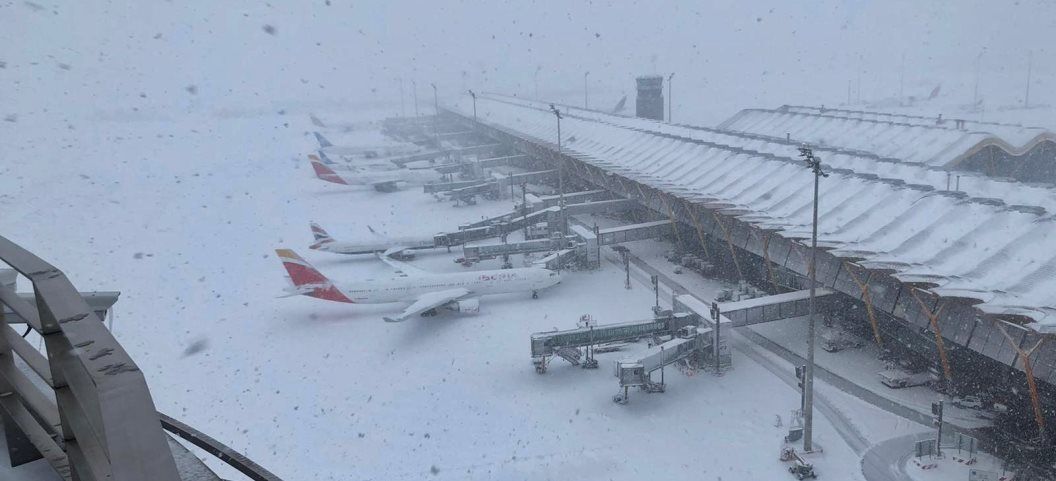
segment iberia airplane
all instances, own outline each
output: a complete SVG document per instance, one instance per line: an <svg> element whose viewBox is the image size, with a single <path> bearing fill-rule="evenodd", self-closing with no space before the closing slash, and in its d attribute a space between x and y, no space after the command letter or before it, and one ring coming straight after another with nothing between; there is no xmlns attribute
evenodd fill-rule
<svg viewBox="0 0 1056 481"><path fill-rule="evenodd" d="M432 316L440 309L471 313L479 312L479 296L487 295L530 291L535 299L539 291L558 284L561 280L559 273L538 267L451 273L447 274L430 273L383 256L378 257L396 269L397 277L386 280L366 280L338 285L331 281L290 249L277 249L276 252L288 273L293 286L287 291L290 296L302 295L330 301L348 303L391 303L398 302L408 304L398 315L382 318L387 322L401 322L415 315Z"/></svg>

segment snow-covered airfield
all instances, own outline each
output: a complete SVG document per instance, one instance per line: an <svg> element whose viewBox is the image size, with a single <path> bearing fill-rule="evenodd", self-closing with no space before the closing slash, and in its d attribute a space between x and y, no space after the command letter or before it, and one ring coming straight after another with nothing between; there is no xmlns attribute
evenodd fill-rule
<svg viewBox="0 0 1056 481"><path fill-rule="evenodd" d="M702 373L690 378L669 369L667 394L634 396L625 407L610 401L618 386L608 366L626 353L599 355L604 368L590 372L556 362L547 375L536 376L529 361L528 336L535 331L573 327L582 313L609 322L648 318L653 295L643 284L627 292L617 267L566 274L565 281L533 301L528 293L488 297L475 317L450 313L393 325L380 320L393 306L351 306L302 297L280 299L285 274L272 249L290 246L333 279L389 276L392 269L369 256L358 259L311 251L310 219L347 239L370 237L367 225L395 237L432 233L511 208L509 199L456 208L411 188L392 194L326 184L313 178L303 154L313 148L307 117L271 114L232 119L196 116L176 121L101 121L69 139L79 156L63 155L64 146L47 143L47 128L26 129L27 140L54 150L46 166L37 159L16 159L3 178L4 227L14 238L65 270L80 289L121 289L115 320L115 333L144 370L158 407L234 446L286 479L418 479L431 473L451 479L538 479L557 475L599 479L632 479L660 473L671 479L697 479L706 473L727 479L772 479L789 475L775 456L784 429L774 424L798 403L798 394L760 365L734 351L734 370L719 379ZM858 458L823 418L819 438L827 453L818 470L845 480L860 477ZM457 251L420 255L414 264L440 272L465 269L452 261ZM186 356L185 348L204 339L206 350ZM96 132L104 132L109 142L96 142ZM497 260L473 268L496 268Z"/></svg>
<svg viewBox="0 0 1056 481"><path fill-rule="evenodd" d="M983 71L984 118L1055 127L1053 109L1003 110L1021 100L1024 45L1052 27L1042 3L1020 2L1016 18L1004 18L1006 6L931 4L913 9L899 3L821 2L796 9L776 0L713 15L667 7L598 15L590 6L571 6L559 22L538 17L535 4L496 6L487 22L442 2L409 8L334 4L191 2L40 5L39 0L0 5L0 39L13 48L0 53L0 83L6 93L0 115L0 232L64 270L80 290L122 290L116 309L115 334L144 371L158 407L242 451L285 479L790 479L776 458L782 429L773 424L799 402L797 393L768 369L791 372L791 366L763 353L752 357L734 349L734 370L719 378L668 371L665 395L634 394L628 406L610 402L616 383L606 366L624 354L601 355L603 370L585 371L556 362L545 376L535 375L528 359L528 333L572 326L582 313L606 322L647 318L653 294L640 283L625 292L620 272L606 262L602 271L575 273L536 301L522 295L488 298L477 316L446 315L394 324L381 322L391 307L332 304L308 298L278 299L286 282L274 248L291 247L334 279L384 276L392 270L370 258L354 260L308 250L311 219L345 240L369 239L367 225L393 236L423 236L510 209L508 199L455 209L412 189L384 196L366 188L340 188L314 180L304 156L315 148L308 111L354 123L394 114L347 102L320 112L319 103L358 96L395 103L405 85L409 112L412 57L424 114L430 102L426 61L459 66L438 79L442 95L457 95L459 80L507 92L531 92L533 71L545 97L578 103L582 68L592 69L592 101L610 105L621 97L631 75L658 61L652 39L674 35L699 40L659 56L659 69L677 65L675 120L712 125L747 106L841 103L849 81L857 80L857 97L880 102L899 91L899 54L906 71L906 94L923 95L943 83L941 99L912 113L937 115L972 99L972 70ZM822 412L817 437L827 454L815 463L825 479L860 479L859 458L832 426L874 442L923 428L871 408L819 381L820 396L856 422L849 426ZM1051 104L1051 52L1036 51L1034 103ZM511 40L535 43L535 52L501 75L490 67L509 63ZM464 269L450 261L458 251L420 256L415 265L441 271ZM429 51L439 37L479 48ZM374 145L379 137L333 134L333 140Z"/></svg>

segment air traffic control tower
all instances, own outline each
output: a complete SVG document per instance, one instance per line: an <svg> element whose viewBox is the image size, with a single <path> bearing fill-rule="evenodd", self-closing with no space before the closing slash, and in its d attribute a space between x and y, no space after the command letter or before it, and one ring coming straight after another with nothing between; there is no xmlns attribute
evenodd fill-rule
<svg viewBox="0 0 1056 481"><path fill-rule="evenodd" d="M664 121L664 101L662 89L663 81L663 76L657 75L647 75L636 78L637 88L636 111L637 117Z"/></svg>

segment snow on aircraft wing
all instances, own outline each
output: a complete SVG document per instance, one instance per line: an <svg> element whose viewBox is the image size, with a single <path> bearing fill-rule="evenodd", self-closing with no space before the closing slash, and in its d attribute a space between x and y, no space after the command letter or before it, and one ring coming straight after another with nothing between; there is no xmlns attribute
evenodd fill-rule
<svg viewBox="0 0 1056 481"><path fill-rule="evenodd" d="M379 253L378 258L393 268L398 275L402 277L423 276L432 275L429 272L391 258L387 254L394 248L391 248L383 253L385 254Z"/></svg>
<svg viewBox="0 0 1056 481"><path fill-rule="evenodd" d="M393 246L383 252L382 256L390 258L394 255L399 254L408 249L406 246Z"/></svg>
<svg viewBox="0 0 1056 481"><path fill-rule="evenodd" d="M455 288L447 290L425 293L420 296L410 305L399 314L392 317L383 317L385 322L402 322L410 317L432 309L440 307L448 303L459 299L469 294L468 290L464 288Z"/></svg>

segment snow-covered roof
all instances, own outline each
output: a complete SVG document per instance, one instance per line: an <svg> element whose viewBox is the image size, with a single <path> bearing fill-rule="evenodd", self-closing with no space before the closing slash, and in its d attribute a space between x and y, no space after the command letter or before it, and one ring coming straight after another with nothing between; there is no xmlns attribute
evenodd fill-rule
<svg viewBox="0 0 1056 481"><path fill-rule="evenodd" d="M880 156L935 167L952 168L971 155L988 146L995 146L1015 156L1024 155L1043 141L1056 142L1056 133L1040 128L1010 124L896 114L786 105L776 109L746 109L719 125L719 129L783 138L788 134L794 139L820 146L842 148L873 153Z"/></svg>
<svg viewBox="0 0 1056 481"><path fill-rule="evenodd" d="M833 255L853 260L869 268L884 269L902 281L928 284L937 295L979 300L977 307L985 313L1024 316L1034 320L1030 327L1044 333L1056 333L1056 248L1056 220L1049 212L1056 212L1056 190L976 176L961 179L961 192L945 191L946 173L926 166L879 159L877 155L841 153L815 149L832 175L822 181L819 240ZM688 199L729 206L724 211L754 225L793 239L810 238L813 179L793 144L758 137L565 108L562 123L563 147L581 160ZM556 121L543 104L497 97L478 98L478 119L552 144L556 138Z"/></svg>

